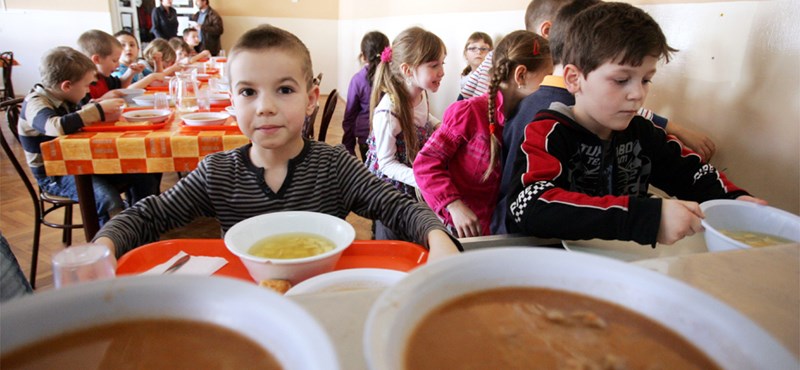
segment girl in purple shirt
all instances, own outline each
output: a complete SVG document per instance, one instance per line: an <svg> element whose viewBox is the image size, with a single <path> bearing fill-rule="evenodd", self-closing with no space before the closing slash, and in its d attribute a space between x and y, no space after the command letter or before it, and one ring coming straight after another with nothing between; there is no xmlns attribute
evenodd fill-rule
<svg viewBox="0 0 800 370"><path fill-rule="evenodd" d="M529 31L515 31L504 38L494 51L491 85L487 94L453 103L444 114L442 125L432 136L417 155L413 165L414 176L424 199L450 229L460 237L469 237L489 235L489 226L496 202L502 166L500 156L503 124L514 112L521 99L536 91L544 76L553 73L553 65L547 40Z"/></svg>
<svg viewBox="0 0 800 370"><path fill-rule="evenodd" d="M364 35L361 41L361 53L358 58L366 65L352 77L348 90L347 102L342 125L344 133L342 139L342 143L350 154L355 155L355 147L357 140L362 163L365 159L368 148L366 142L370 132L369 112L370 106L370 98L372 90L372 83L376 68L380 61L381 52L389 45L389 38L379 31L373 31Z"/></svg>

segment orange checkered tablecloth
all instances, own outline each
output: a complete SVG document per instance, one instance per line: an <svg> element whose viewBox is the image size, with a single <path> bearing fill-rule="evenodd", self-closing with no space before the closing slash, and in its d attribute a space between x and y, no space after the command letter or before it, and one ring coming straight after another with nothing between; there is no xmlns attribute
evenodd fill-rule
<svg viewBox="0 0 800 370"><path fill-rule="evenodd" d="M193 170L204 156L217 152L236 148L248 143L249 139L237 130L204 131L200 130L181 130L178 123L180 119L175 119L163 129L150 131L82 132L64 136L42 144L41 148L46 172L50 176L93 174L147 173L189 171Z"/></svg>

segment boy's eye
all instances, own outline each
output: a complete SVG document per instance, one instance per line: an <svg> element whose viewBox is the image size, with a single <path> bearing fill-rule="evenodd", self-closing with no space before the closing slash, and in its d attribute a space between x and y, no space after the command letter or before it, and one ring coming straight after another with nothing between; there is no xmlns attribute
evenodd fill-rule
<svg viewBox="0 0 800 370"><path fill-rule="evenodd" d="M294 89L290 87L286 86L282 86L278 88L278 92L281 94L290 94L294 92Z"/></svg>
<svg viewBox="0 0 800 370"><path fill-rule="evenodd" d="M247 97L251 96L255 94L255 90L251 88L243 88L238 91L238 95L242 96Z"/></svg>
<svg viewBox="0 0 800 370"><path fill-rule="evenodd" d="M626 78L624 79L615 79L615 82L618 84L622 85L628 82L630 80Z"/></svg>

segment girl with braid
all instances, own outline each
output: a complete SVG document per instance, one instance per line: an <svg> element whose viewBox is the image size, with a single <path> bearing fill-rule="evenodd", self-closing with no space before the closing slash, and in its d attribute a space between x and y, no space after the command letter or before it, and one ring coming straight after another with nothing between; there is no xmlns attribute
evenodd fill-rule
<svg viewBox="0 0 800 370"><path fill-rule="evenodd" d="M496 47L491 72L491 83L487 94L452 104L444 114L442 125L432 136L417 155L413 165L414 174L421 193L428 204L457 237L469 237L489 235L491 218L496 204L502 166L500 159L503 124L514 114L518 104L522 99L537 90L544 77L554 71L547 40L529 31L515 31L504 38Z"/></svg>
<svg viewBox="0 0 800 370"><path fill-rule="evenodd" d="M441 122L430 113L428 93L438 91L444 75L443 67L446 50L444 43L437 35L418 27L412 27L402 32L396 37L391 46L384 49L381 53L381 61L375 73L370 104L372 130L367 141L368 149L366 164L370 172L392 185L408 198L416 199L416 183L411 166L418 152ZM378 220L375 224L375 240L396 240L394 233L400 231L385 228Z"/></svg>

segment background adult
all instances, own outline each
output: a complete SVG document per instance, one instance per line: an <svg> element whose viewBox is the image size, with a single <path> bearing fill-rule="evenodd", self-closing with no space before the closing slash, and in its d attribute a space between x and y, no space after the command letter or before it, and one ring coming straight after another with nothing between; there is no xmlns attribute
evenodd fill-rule
<svg viewBox="0 0 800 370"><path fill-rule="evenodd" d="M152 21L152 32L156 38L161 38L167 40L178 35L178 30L179 24L177 12L172 6L172 0L161 0L161 6L154 8L151 15Z"/></svg>
<svg viewBox="0 0 800 370"><path fill-rule="evenodd" d="M196 49L197 53L207 49L213 56L217 56L221 48L221 43L220 38L223 33L223 21L221 17L210 5L210 0L197 0L197 4L200 10L189 18L197 23L196 27L200 35L201 42Z"/></svg>

